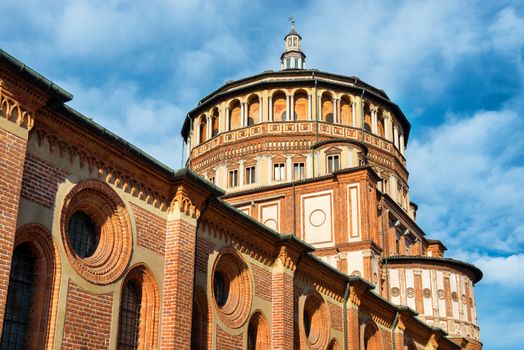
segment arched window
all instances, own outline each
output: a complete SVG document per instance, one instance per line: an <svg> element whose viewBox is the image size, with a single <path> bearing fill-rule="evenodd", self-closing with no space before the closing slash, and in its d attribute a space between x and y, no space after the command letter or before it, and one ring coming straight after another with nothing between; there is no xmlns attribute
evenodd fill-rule
<svg viewBox="0 0 524 350"><path fill-rule="evenodd" d="M148 349L157 348L158 344L159 301L159 293L155 278L148 268L145 265L141 264L131 269L125 279L122 287L118 332L118 349L130 350L139 348Z"/></svg>
<svg viewBox="0 0 524 350"><path fill-rule="evenodd" d="M256 312L251 318L248 328L248 343L247 350L263 350L270 349L270 336L269 327L264 317L260 312Z"/></svg>
<svg viewBox="0 0 524 350"><path fill-rule="evenodd" d="M206 141L207 128L206 119L204 115L202 118L201 116L201 122L199 126L199 137L200 143L203 143L205 141Z"/></svg>
<svg viewBox="0 0 524 350"><path fill-rule="evenodd" d="M321 99L322 117L321 119L329 123L333 123L334 121L334 117L333 112L334 110L333 105L333 101L332 97L328 94L324 94Z"/></svg>
<svg viewBox="0 0 524 350"><path fill-rule="evenodd" d="M340 123L347 126L352 125L352 108L350 100L346 97L342 97L340 101L340 114L341 112L340 119Z"/></svg>
<svg viewBox="0 0 524 350"><path fill-rule="evenodd" d="M286 100L286 96L281 90L273 95L272 102L273 100L273 115L274 121L284 121L286 118L286 107L287 109Z"/></svg>
<svg viewBox="0 0 524 350"><path fill-rule="evenodd" d="M240 128L241 124L241 111L240 102L239 100L235 100L230 103L230 121L229 130L234 130Z"/></svg>
<svg viewBox="0 0 524 350"><path fill-rule="evenodd" d="M371 133L372 132L371 123L372 125L371 111L368 105L366 105L364 111L365 114L364 119L364 130L367 132Z"/></svg>
<svg viewBox="0 0 524 350"><path fill-rule="evenodd" d="M308 109L309 111L308 97L307 93L303 90L300 90L295 94L294 99L294 105L295 119L293 120L307 120L308 118Z"/></svg>
<svg viewBox="0 0 524 350"><path fill-rule="evenodd" d="M3 326L2 334L0 334L0 349L42 349L51 347L54 341L54 333L50 329L56 318L56 308L58 293L53 293L59 289L60 277L60 264L56 262L57 251L50 234L44 227L36 224L30 224L22 226L15 234L15 247L13 251Z"/></svg>
<svg viewBox="0 0 524 350"><path fill-rule="evenodd" d="M254 95L249 98L248 103L248 116L247 125L250 126L258 122L260 122L259 118L260 108L259 100L258 96Z"/></svg>
<svg viewBox="0 0 524 350"><path fill-rule="evenodd" d="M212 137L214 137L218 135L219 131L219 116L218 109L215 109L213 113L212 120Z"/></svg>
<svg viewBox="0 0 524 350"><path fill-rule="evenodd" d="M123 350L133 350L138 349L139 329L141 302L141 290L140 286L137 286L135 281L128 281L124 287L122 292L119 324L118 345L118 349Z"/></svg>
<svg viewBox="0 0 524 350"><path fill-rule="evenodd" d="M203 350L208 349L208 309L206 296L204 292L198 287L195 289L193 301L191 332L191 350Z"/></svg>
<svg viewBox="0 0 524 350"><path fill-rule="evenodd" d="M378 328L372 321L368 321L370 322L365 326L364 335L364 349L362 350L380 350L382 349L379 329Z"/></svg>
<svg viewBox="0 0 524 350"><path fill-rule="evenodd" d="M28 327L30 319L31 310L30 309L36 274L36 258L29 246L28 243L18 245L14 250L12 260L12 266L10 274L9 285L6 304L2 335L0 341L0 349L25 349L28 336Z"/></svg>
<svg viewBox="0 0 524 350"><path fill-rule="evenodd" d="M71 246L76 254L81 258L85 258L93 255L98 245L100 234L100 230L91 216L82 211L75 211L69 220L68 229L68 236Z"/></svg>

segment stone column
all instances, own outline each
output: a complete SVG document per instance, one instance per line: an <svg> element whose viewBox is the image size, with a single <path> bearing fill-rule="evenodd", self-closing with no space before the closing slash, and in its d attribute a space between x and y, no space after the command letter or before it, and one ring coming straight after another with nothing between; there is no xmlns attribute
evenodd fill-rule
<svg viewBox="0 0 524 350"><path fill-rule="evenodd" d="M291 121L295 120L294 113L294 95L290 95L290 112L288 120Z"/></svg>
<svg viewBox="0 0 524 350"><path fill-rule="evenodd" d="M333 122L336 124L338 124L338 109L337 104L338 106L337 99L335 98L333 98Z"/></svg>
<svg viewBox="0 0 524 350"><path fill-rule="evenodd" d="M394 126L393 129L393 142L395 147L399 148L399 139L398 130L397 126Z"/></svg>
<svg viewBox="0 0 524 350"><path fill-rule="evenodd" d="M15 121L8 120L5 116L0 115L0 191L1 195L0 204L0 334L2 334L2 330L5 311L6 298L9 285L9 279L11 267L11 263L14 246L16 227L24 169L29 130L33 123L32 117L26 116L22 118L18 115L22 123L20 127ZM18 111L19 115L23 111Z"/></svg>
<svg viewBox="0 0 524 350"><path fill-rule="evenodd" d="M306 155L306 164L305 162L306 171L305 176L306 174L306 178L312 178L313 176L313 157L311 153L310 153Z"/></svg>
<svg viewBox="0 0 524 350"><path fill-rule="evenodd" d="M225 129L226 131L230 131L231 122L230 119L230 111L229 107L227 107L225 108L226 118L226 122Z"/></svg>
<svg viewBox="0 0 524 350"><path fill-rule="evenodd" d="M404 141L404 136L402 132L399 137L399 149L401 154L404 155L405 148Z"/></svg>
<svg viewBox="0 0 524 350"><path fill-rule="evenodd" d="M351 118L352 118L351 124L353 127L357 127L357 113L356 115L357 109L357 103L353 101L352 103L351 101L352 109L352 114Z"/></svg>
<svg viewBox="0 0 524 350"><path fill-rule="evenodd" d="M206 116L206 140L207 140L211 139L212 135L212 131L213 127L212 123L212 119L210 116Z"/></svg>
<svg viewBox="0 0 524 350"><path fill-rule="evenodd" d="M271 123L273 120L273 107L272 96L269 96L268 101L269 120Z"/></svg>
<svg viewBox="0 0 524 350"><path fill-rule="evenodd" d="M261 123L263 120L263 99L260 95L259 100L259 121L257 122Z"/></svg>
<svg viewBox="0 0 524 350"><path fill-rule="evenodd" d="M290 181L292 178L292 155L286 155L287 159L286 160L286 181Z"/></svg>
<svg viewBox="0 0 524 350"><path fill-rule="evenodd" d="M239 187L243 187L244 185L244 160L239 160Z"/></svg>
<svg viewBox="0 0 524 350"><path fill-rule="evenodd" d="M290 96L288 95L286 95L286 116L285 121L290 120Z"/></svg>
<svg viewBox="0 0 524 350"><path fill-rule="evenodd" d="M385 115L384 122L385 125L384 126L385 136L384 136L387 140L391 141L391 116L389 115Z"/></svg>
<svg viewBox="0 0 524 350"><path fill-rule="evenodd" d="M308 120L312 120L312 95L310 94L308 94Z"/></svg>
<svg viewBox="0 0 524 350"><path fill-rule="evenodd" d="M378 121L377 112L378 112L376 107L374 107L371 109L372 125L372 132L373 134L377 134L378 132Z"/></svg>

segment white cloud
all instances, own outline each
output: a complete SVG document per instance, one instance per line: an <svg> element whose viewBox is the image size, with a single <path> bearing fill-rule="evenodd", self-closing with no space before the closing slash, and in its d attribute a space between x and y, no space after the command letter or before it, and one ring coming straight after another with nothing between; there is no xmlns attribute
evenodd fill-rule
<svg viewBox="0 0 524 350"><path fill-rule="evenodd" d="M524 236L521 223L524 219L524 214L518 203L524 202L524 188L521 181L524 176L524 167L518 165L518 159L523 153L524 124L516 112L505 110L494 112L478 112L470 117L449 116L446 124L435 128L411 142L408 155L411 183L412 200L422 203L418 213L418 221L430 236L444 240L448 246L454 250L466 249L472 251L488 250L492 252L509 253L521 250L524 243Z"/></svg>
<svg viewBox="0 0 524 350"><path fill-rule="evenodd" d="M482 282L484 284L496 284L504 288L516 288L521 289L524 285L523 270L524 272L524 254L517 254L504 257L481 256L474 260L475 265L479 267L483 271L484 275Z"/></svg>
<svg viewBox="0 0 524 350"><path fill-rule="evenodd" d="M109 81L106 85L95 88L86 88L80 83L73 81L64 81L62 85L77 96L70 104L81 113L90 117L95 121L120 136L126 139L164 163L173 167L179 167L182 154L180 134L180 129L186 113L178 106L170 101L161 99L145 98L141 97L137 84L133 82L121 82Z"/></svg>

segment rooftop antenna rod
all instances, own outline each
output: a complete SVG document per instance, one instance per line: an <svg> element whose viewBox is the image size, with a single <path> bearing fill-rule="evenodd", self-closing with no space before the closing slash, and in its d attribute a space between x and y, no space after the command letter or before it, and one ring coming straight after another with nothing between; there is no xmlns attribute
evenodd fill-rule
<svg viewBox="0 0 524 350"><path fill-rule="evenodd" d="M294 31L295 27L295 23L294 16L290 16L288 19L290 22L291 20L291 30Z"/></svg>

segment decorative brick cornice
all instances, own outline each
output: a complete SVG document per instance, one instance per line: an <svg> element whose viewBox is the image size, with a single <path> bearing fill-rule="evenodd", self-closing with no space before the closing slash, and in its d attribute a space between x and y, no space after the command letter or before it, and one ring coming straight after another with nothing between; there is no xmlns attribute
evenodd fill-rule
<svg viewBox="0 0 524 350"><path fill-rule="evenodd" d="M104 147L99 147L97 153L81 145L87 145L91 142L85 142L91 138L88 135L82 134L73 141L72 137L65 138L60 134L56 133L40 123L39 122L30 135L36 135L39 147L43 147L45 143L49 148L49 153L54 154L58 154L62 159L66 159L72 164L77 158L81 169L86 165L89 172L95 171L100 176L105 175L105 182L112 184L135 197L163 211L167 210L168 206L168 198L158 190L153 189L151 184L144 181L147 177L142 174L138 175L128 168L118 162L113 160L119 157L113 154Z"/></svg>
<svg viewBox="0 0 524 350"><path fill-rule="evenodd" d="M196 219L200 218L201 207L202 203L195 202L194 196L191 196L189 192L187 187L181 185L176 188L175 194L172 199L169 207L169 211L179 210L182 213Z"/></svg>

